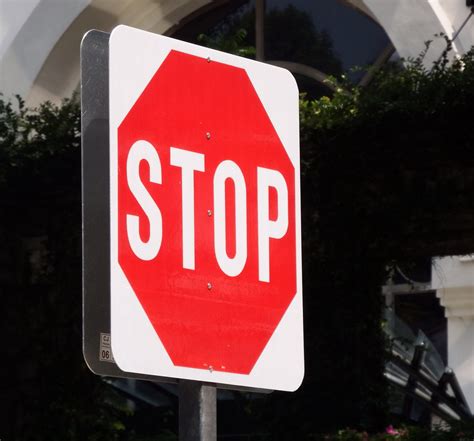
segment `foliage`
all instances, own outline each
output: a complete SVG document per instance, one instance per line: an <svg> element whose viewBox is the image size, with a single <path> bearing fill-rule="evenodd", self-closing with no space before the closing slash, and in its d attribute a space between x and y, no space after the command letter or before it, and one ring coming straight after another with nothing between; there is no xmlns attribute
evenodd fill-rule
<svg viewBox="0 0 474 441"><path fill-rule="evenodd" d="M334 51L331 37L326 31L316 29L310 16L307 12L299 10L291 4L283 8L271 8L265 15L265 59L270 60L285 60L316 66L323 71L338 75L342 73L342 66ZM197 39L199 44L226 52L254 59L256 53L255 16L255 10L244 5L228 16L205 34L200 34Z"/></svg>
<svg viewBox="0 0 474 441"><path fill-rule="evenodd" d="M197 36L197 43L214 49L249 58L255 58L256 53L254 28L255 12L247 5L243 5L235 10L233 13L228 15L216 25L209 29L207 33L202 33Z"/></svg>
<svg viewBox="0 0 474 441"><path fill-rule="evenodd" d="M236 28L238 29L233 29L231 34L216 33L213 38L203 34L198 35L198 42L204 46L241 56L249 58L254 58L256 54L256 51L254 46L246 44L247 31L243 28Z"/></svg>
<svg viewBox="0 0 474 441"><path fill-rule="evenodd" d="M333 98L325 97L318 100L301 99L302 194L307 372L304 389L296 394L310 394L305 406L311 405L323 422L333 427L336 423L373 429L384 420L386 389L382 375L385 344L379 322L381 303L380 286L386 278L386 268L394 261L437 255L470 253L474 248L474 202L471 196L474 189L474 168L472 120L474 89L473 51L451 64L447 51L430 71L423 66L422 57L408 61L403 69L396 65L380 71L367 88L352 87L341 78Z"/></svg>
<svg viewBox="0 0 474 441"><path fill-rule="evenodd" d="M423 428L415 426L407 426L399 428L395 428L391 425L387 426L384 432L372 434L351 429L340 430L335 433L317 436L312 439L324 441L471 441L474 437L474 426L472 422L458 422L449 427L445 426L435 427L431 429Z"/></svg>
<svg viewBox="0 0 474 441"><path fill-rule="evenodd" d="M369 86L365 87L350 85L343 74L339 80L333 76L329 80L337 89L332 98L324 97L319 100L310 101L302 99L302 123L316 130L326 130L343 126L365 124L369 119L374 124L393 114L411 116L429 113L425 116L435 116L439 111L445 115L458 106L464 106L472 93L474 78L474 59L472 50L460 58L455 58L451 63L449 50L443 52L437 61L429 69L422 63L429 48L429 42L425 50L418 58L406 60L403 65L396 63L389 64L375 75Z"/></svg>
<svg viewBox="0 0 474 441"><path fill-rule="evenodd" d="M473 200L467 196L473 184L472 172L474 163L471 147L474 141L470 118L474 92L474 59L472 50L459 60L449 63L449 52L445 52L429 71L423 64L423 55L406 63L404 68L392 66L379 72L367 88L352 87L346 88L347 84L341 83L332 98L324 97L316 101L301 100L301 113L303 157L302 170L304 177L316 174L321 183L331 182L332 186L325 195L329 197L327 208L333 219L350 214L353 221L359 222L360 232L368 240L372 253L388 257L423 256L472 252L474 235L469 222L474 212ZM426 238L432 236L431 246Z"/></svg>
<svg viewBox="0 0 474 441"><path fill-rule="evenodd" d="M4 342L3 356L7 363L2 363L0 375L3 381L1 401L7 408L2 414L1 435L9 440L118 440L124 428L122 422L127 413L123 399L97 377L90 373L83 360L81 350L81 252L80 245L81 223L80 172L80 114L78 101L74 98L58 106L46 103L35 109L27 109L20 98L15 106L0 100L0 236L2 240L0 286L4 314L0 331Z"/></svg>

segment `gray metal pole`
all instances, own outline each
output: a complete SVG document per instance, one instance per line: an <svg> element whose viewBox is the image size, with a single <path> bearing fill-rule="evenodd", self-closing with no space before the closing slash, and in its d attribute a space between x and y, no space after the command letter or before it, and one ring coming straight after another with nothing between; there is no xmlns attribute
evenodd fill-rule
<svg viewBox="0 0 474 441"><path fill-rule="evenodd" d="M197 381L183 380L179 380L179 441L216 441L216 387L205 385Z"/></svg>

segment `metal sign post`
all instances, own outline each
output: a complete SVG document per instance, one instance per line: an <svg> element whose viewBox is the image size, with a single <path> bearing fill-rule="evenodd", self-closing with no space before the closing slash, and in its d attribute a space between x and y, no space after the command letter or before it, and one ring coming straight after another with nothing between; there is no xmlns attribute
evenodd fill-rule
<svg viewBox="0 0 474 441"><path fill-rule="evenodd" d="M216 387L204 384L199 382L186 380L179 381L179 437L180 441L216 441Z"/></svg>

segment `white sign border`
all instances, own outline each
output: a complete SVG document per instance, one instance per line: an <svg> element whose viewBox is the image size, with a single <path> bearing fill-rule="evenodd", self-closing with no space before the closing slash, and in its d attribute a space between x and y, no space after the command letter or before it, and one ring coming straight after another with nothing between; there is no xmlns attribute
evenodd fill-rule
<svg viewBox="0 0 474 441"><path fill-rule="evenodd" d="M300 192L298 90L294 78L287 70L129 27L121 25L112 30L109 49L110 131L110 155L111 287L111 320L112 352L117 365L126 372L193 380L244 387L293 391L300 387L304 374L303 319L302 298ZM295 169L295 200L297 292L275 331L249 375L174 366L118 263L117 170L117 129L168 54L172 49L245 69L279 136Z"/></svg>

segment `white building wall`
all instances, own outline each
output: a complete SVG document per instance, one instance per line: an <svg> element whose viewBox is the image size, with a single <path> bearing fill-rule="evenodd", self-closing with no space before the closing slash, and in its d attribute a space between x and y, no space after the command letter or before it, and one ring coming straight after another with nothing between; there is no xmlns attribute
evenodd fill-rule
<svg viewBox="0 0 474 441"><path fill-rule="evenodd" d="M0 58L2 58L17 34L40 1L41 0L25 0L21 1L21 8L18 7L18 1L10 0L5 0L0 3Z"/></svg>
<svg viewBox="0 0 474 441"><path fill-rule="evenodd" d="M471 12L464 0L401 0L393 1L371 0L348 0L353 4L369 12L377 20L387 33L400 56L404 58L415 58L422 52L427 41L432 41L428 52L425 58L425 65L429 67L438 59L447 46L443 38L434 38L435 34L444 33L450 40L455 36L457 31ZM474 18L471 18L454 42L453 49L453 55L463 55L474 43Z"/></svg>
<svg viewBox="0 0 474 441"><path fill-rule="evenodd" d="M469 14L468 12L468 8L462 7L465 3L465 1L451 0L438 0L446 15L452 24L452 26L455 30L459 30L465 21ZM474 43L474 17L471 17L466 25L459 34L457 40L457 45L463 53L469 50Z"/></svg>
<svg viewBox="0 0 474 441"><path fill-rule="evenodd" d="M453 369L472 412L474 408L474 317L448 317L448 352L449 364Z"/></svg>
<svg viewBox="0 0 474 441"><path fill-rule="evenodd" d="M432 287L437 290L437 295L440 299L441 305L445 307L445 313L448 323L448 364L454 371L470 407L474 412L474 258L464 257L447 257L435 260L432 273Z"/></svg>
<svg viewBox="0 0 474 441"><path fill-rule="evenodd" d="M2 23L2 38L0 56L0 90L7 98L19 93L23 98L28 95L37 76L45 61L56 44L69 26L88 4L91 0L0 0L0 23ZM8 24L4 29L3 24Z"/></svg>
<svg viewBox="0 0 474 441"><path fill-rule="evenodd" d="M109 32L118 24L125 24L158 33L164 34L183 19L200 8L210 3L212 0L0 0L0 23L12 23L6 28L2 28L2 39L0 57L0 91L9 99L15 94L19 94L26 99L27 105L34 106L46 100L58 102L65 97L69 97L79 85L79 46L83 34L90 29L97 29Z"/></svg>

